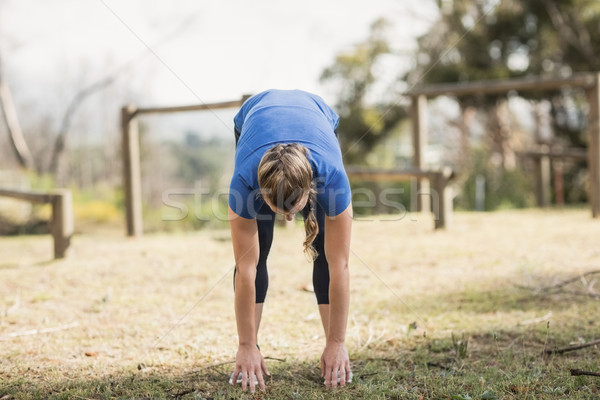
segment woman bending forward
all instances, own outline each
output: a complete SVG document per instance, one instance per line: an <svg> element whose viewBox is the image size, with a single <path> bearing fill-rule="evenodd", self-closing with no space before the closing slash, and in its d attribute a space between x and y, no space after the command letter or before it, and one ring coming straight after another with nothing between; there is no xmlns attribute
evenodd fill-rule
<svg viewBox="0 0 600 400"><path fill-rule="evenodd" d="M235 168L229 192L229 216L236 268L234 273L235 311L239 342L232 382L240 381L244 390L248 387L254 392L256 383L265 391L264 374L269 375L264 359L256 342L268 285L267 260L273 237L275 213L282 214L290 222L299 211L303 215L306 234L303 251L313 260L313 284L326 339L325 347L321 359L322 374L328 387L343 386L352 379L345 339L349 302L349 280L348 261L352 219L351 194L348 179L344 169L336 131L339 118L320 97L303 91L267 90L248 99L234 119L236 140Z"/></svg>

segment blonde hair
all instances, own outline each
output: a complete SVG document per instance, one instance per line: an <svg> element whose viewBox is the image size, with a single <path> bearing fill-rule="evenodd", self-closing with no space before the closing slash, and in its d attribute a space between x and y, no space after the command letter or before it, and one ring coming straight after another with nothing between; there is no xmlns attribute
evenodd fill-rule
<svg viewBox="0 0 600 400"><path fill-rule="evenodd" d="M289 144L278 144L269 149L263 156L258 167L258 180L262 197L268 204L286 212L290 211L308 195L308 214L305 219L305 228L306 236L303 244L305 254L313 261L318 255L314 248L313 243L319 231L314 209L316 192L313 177L312 168L308 159L309 154L307 148L297 143Z"/></svg>

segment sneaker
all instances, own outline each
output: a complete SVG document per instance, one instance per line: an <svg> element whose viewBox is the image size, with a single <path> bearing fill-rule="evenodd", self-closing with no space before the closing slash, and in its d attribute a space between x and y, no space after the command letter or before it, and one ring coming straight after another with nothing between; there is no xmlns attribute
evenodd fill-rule
<svg viewBox="0 0 600 400"><path fill-rule="evenodd" d="M353 374L351 370L350 372L349 381L348 379L347 383L351 383L353 379ZM338 375L337 380L338 385L340 384L341 380L341 376L340 371L338 371ZM324 377L324 384L326 383L326 379Z"/></svg>
<svg viewBox="0 0 600 400"><path fill-rule="evenodd" d="M236 380L236 384L241 384L242 382L242 373L240 372ZM233 385L234 372L232 372L232 373L229 380L229 384ZM255 374L254 377L254 384L257 385L258 385L258 380ZM249 385L249 382L248 383Z"/></svg>

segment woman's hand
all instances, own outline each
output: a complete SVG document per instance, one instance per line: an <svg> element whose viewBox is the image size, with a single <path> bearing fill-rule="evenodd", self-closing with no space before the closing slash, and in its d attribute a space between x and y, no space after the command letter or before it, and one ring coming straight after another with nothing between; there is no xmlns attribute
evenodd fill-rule
<svg viewBox="0 0 600 400"><path fill-rule="evenodd" d="M259 386L262 391L266 390L265 384L263 376L263 371L266 376L270 376L266 364L262 355L255 345L240 345L236 357L235 369L233 373L232 385L235 385L239 373L242 373L242 389L246 390L249 384L250 392L255 392L255 381L254 376L256 376L258 381Z"/></svg>
<svg viewBox="0 0 600 400"><path fill-rule="evenodd" d="M348 265L352 219L352 207L350 204L345 211L334 217L325 217L325 241L324 245L325 253L329 266L330 277L329 294L330 305L329 310L329 326L326 330L327 337L326 346L321 359L322 375L325 379L326 386L337 387L338 371L340 376L340 387L344 385L351 380L351 373L348 353L345 342L349 303L349 272Z"/></svg>
<svg viewBox="0 0 600 400"><path fill-rule="evenodd" d="M343 387L351 378L351 372L348 353L345 343L328 342L321 357L321 363L322 375L325 379L325 383L326 387L337 388L338 373L339 371L340 381L340 386Z"/></svg>

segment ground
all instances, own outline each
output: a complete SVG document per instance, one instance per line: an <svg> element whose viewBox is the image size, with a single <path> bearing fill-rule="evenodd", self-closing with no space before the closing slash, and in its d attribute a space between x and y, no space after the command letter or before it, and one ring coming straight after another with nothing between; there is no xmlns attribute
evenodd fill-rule
<svg viewBox="0 0 600 400"><path fill-rule="evenodd" d="M214 229L191 233L145 235L142 239L126 239L122 231L91 231L74 237L70 258L52 261L50 236L0 237L0 399L42 398L55 399L144 398L224 399L234 398L509 399L600 398L600 378L592 376L570 377L570 368L600 372L600 349L595 346L564 354L541 355L545 351L600 338L599 300L593 297L594 274L553 290L547 287L598 268L600 257L600 222L581 210L505 211L494 213L457 213L451 229L434 233L430 217L410 215L398 220L382 217L354 221L351 257L351 308L346 336L355 378L349 387L333 392L324 389L316 366L324 344L314 296L304 289L311 281L311 268L302 254L302 225L277 229L270 261L270 286L259 342L273 376L266 393L247 394L227 384L237 344L233 310L231 241L227 229Z"/></svg>

